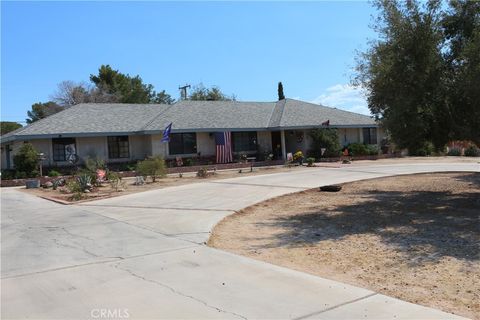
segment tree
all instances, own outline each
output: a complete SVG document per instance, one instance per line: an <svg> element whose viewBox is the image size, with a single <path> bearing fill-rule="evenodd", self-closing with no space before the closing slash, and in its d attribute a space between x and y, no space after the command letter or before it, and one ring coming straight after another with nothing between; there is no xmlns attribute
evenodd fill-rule
<svg viewBox="0 0 480 320"><path fill-rule="evenodd" d="M117 70L112 69L109 65L103 65L99 68L98 75L91 75L90 79L99 91L110 96L115 100L122 103L173 103L174 100L164 91L157 93L154 89L153 85L144 83L142 79L138 75L133 77L127 74L122 73Z"/></svg>
<svg viewBox="0 0 480 320"><path fill-rule="evenodd" d="M30 117L25 121L29 124L61 111L65 109L52 101L48 101L50 102L43 103L39 102L32 105L32 110L27 112L28 117Z"/></svg>
<svg viewBox="0 0 480 320"><path fill-rule="evenodd" d="M31 143L24 143L21 147L19 151L13 158L14 165L16 171L20 172L24 172L28 177L35 176L37 168L39 163L38 154Z"/></svg>
<svg viewBox="0 0 480 320"><path fill-rule="evenodd" d="M22 127L22 125L16 122L4 121L0 121L0 135L3 135L7 133L18 129Z"/></svg>
<svg viewBox="0 0 480 320"><path fill-rule="evenodd" d="M416 1L401 2L388 0L379 0L374 3L380 13L374 30L379 34L379 39L371 43L370 49L359 56L355 84L363 86L367 92L369 109L383 124L391 135L393 141L401 148L408 148L410 152L414 153L423 147L427 141L434 141L438 147L443 146L448 138L448 134L442 129L445 124L445 117L435 117L445 113L442 100L442 77L443 65L440 47L442 38L442 34L440 26L439 3L432 1L428 2L423 10Z"/></svg>
<svg viewBox="0 0 480 320"><path fill-rule="evenodd" d="M446 63L446 89L447 95L446 106L454 137L460 140L472 140L480 145L480 89L480 40L480 2L474 1L459 0L450 2L450 9L443 15L442 25L445 37L445 46L444 50Z"/></svg>
<svg viewBox="0 0 480 320"><path fill-rule="evenodd" d="M480 3L466 0L451 1L449 10L441 11L441 2L433 0L421 5L416 1L405 1L378 0L374 3L379 12L374 29L379 35L378 40L372 41L367 51L359 54L357 62L357 73L353 83L362 87L366 90L370 110L389 132L393 141L401 148L408 148L410 153L424 153L426 146L432 141L436 149L442 149L448 140L467 139L480 143L480 90L480 28Z"/></svg>
<svg viewBox="0 0 480 320"><path fill-rule="evenodd" d="M318 128L320 129L311 130L309 134L312 139L311 150L312 155L318 158L322 157L321 151L322 147L326 149L323 156L330 157L334 156L338 156L340 152L340 144L337 130L333 128Z"/></svg>
<svg viewBox="0 0 480 320"><path fill-rule="evenodd" d="M210 88L206 88L201 82L199 85L195 86L189 96L189 100L210 101L235 101L235 95L229 96L222 92L219 87L214 86Z"/></svg>
<svg viewBox="0 0 480 320"><path fill-rule="evenodd" d="M283 90L283 86L282 82L279 82L278 85L278 100L284 100L285 98Z"/></svg>
<svg viewBox="0 0 480 320"><path fill-rule="evenodd" d="M153 102L155 103L166 104L172 104L176 101L172 97L163 90L163 91L157 93L155 97Z"/></svg>

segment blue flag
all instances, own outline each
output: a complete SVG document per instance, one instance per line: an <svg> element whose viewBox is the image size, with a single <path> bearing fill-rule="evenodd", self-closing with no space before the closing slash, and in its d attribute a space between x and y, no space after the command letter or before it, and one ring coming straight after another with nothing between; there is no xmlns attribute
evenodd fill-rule
<svg viewBox="0 0 480 320"><path fill-rule="evenodd" d="M171 122L164 130L163 132L163 136L161 141L164 142L169 142L170 140L170 135L172 124Z"/></svg>

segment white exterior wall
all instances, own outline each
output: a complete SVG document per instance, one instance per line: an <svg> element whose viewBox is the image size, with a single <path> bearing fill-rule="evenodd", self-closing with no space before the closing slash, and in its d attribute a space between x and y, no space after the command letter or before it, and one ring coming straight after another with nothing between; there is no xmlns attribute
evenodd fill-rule
<svg viewBox="0 0 480 320"><path fill-rule="evenodd" d="M216 151L215 140L215 136L212 134L205 132L198 132L197 134L196 132L197 148L197 152L201 152L201 156L215 156Z"/></svg>
<svg viewBox="0 0 480 320"><path fill-rule="evenodd" d="M361 132L362 134L362 129L360 128L341 128L337 131L338 133L340 145L343 147L351 143L359 143L363 140L360 139Z"/></svg>
<svg viewBox="0 0 480 320"><path fill-rule="evenodd" d="M80 162L84 163L87 158L91 158L93 159L97 157L106 161L108 160L108 152L107 137L84 137L75 139L76 145L76 152L80 159ZM62 162L57 162L58 166L62 164Z"/></svg>
<svg viewBox="0 0 480 320"><path fill-rule="evenodd" d="M149 136L141 135L135 135L133 136L129 136L130 155L130 159L133 160L143 160L146 158L151 155L151 141Z"/></svg>
<svg viewBox="0 0 480 320"><path fill-rule="evenodd" d="M161 134L156 134L154 135L148 135L149 139L151 148L151 155L154 156L161 156L165 158L167 157L168 153L168 144L166 143L161 142L162 136Z"/></svg>

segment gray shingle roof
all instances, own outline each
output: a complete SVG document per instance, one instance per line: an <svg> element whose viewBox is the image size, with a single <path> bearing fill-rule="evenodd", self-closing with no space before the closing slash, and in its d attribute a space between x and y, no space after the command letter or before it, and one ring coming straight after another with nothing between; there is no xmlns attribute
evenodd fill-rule
<svg viewBox="0 0 480 320"><path fill-rule="evenodd" d="M286 99L284 108L280 123L280 127L304 127L317 126L330 119L330 126L346 126L369 125L376 125L375 121L371 117L360 114L338 109L292 99Z"/></svg>
<svg viewBox="0 0 480 320"><path fill-rule="evenodd" d="M227 101L180 101L145 127L145 131L157 131L162 130L171 122L173 123L172 130L177 131L204 129L263 129L267 128L276 102L249 102Z"/></svg>
<svg viewBox="0 0 480 320"><path fill-rule="evenodd" d="M79 104L1 137L2 143L17 139L47 138L60 135L65 136L85 136L161 132L171 121L173 132L189 131L242 130L263 130L285 128L306 128L319 127L324 122L330 119L330 125L334 127L353 126L376 126L375 122L371 117L337 109L291 99L274 102L205 101L180 101L173 105L151 104Z"/></svg>

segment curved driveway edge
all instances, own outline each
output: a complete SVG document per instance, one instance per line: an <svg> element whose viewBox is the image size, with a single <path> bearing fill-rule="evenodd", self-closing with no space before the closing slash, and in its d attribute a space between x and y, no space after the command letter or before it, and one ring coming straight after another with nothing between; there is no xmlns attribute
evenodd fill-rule
<svg viewBox="0 0 480 320"><path fill-rule="evenodd" d="M461 317L395 299L363 289L235 255L202 245L214 225L225 216L245 207L269 198L322 185L402 174L439 171L480 171L479 163L429 163L349 166L345 168L307 168L291 172L213 181L144 192L72 206L63 206L13 190L1 190L2 210L2 275L1 286L2 318L98 319L102 309L118 318L143 319L174 318L339 319L409 319L413 318L444 319L456 319Z"/></svg>

